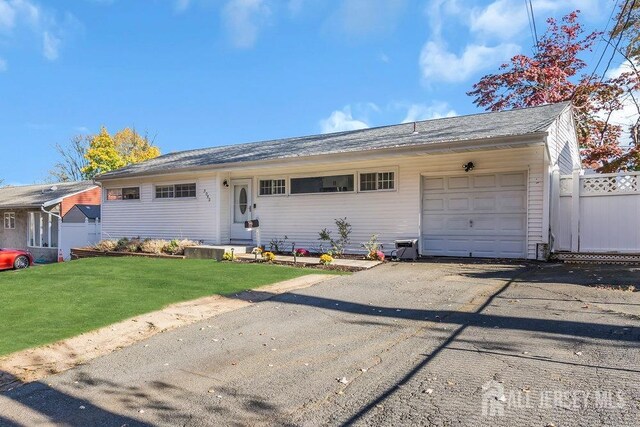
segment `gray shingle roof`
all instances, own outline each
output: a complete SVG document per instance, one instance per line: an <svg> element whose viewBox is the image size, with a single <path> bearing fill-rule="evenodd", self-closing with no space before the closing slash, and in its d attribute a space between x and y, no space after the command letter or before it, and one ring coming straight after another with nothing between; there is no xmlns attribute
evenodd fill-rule
<svg viewBox="0 0 640 427"><path fill-rule="evenodd" d="M101 205L84 205L76 204L75 206L89 219L93 219L100 218Z"/></svg>
<svg viewBox="0 0 640 427"><path fill-rule="evenodd" d="M417 135L413 133L413 123L402 124L351 131L215 147L171 153L140 163L102 174L97 179L114 178L161 173L178 170L222 165L232 163L290 158L416 146L447 142L459 142L513 136L521 136L545 131L569 103L560 103L536 107L497 112L491 112L416 122Z"/></svg>
<svg viewBox="0 0 640 427"><path fill-rule="evenodd" d="M79 182L69 182L53 184L42 184L22 186L9 186L0 188L0 208L39 207L51 201L93 188L97 185L90 181L81 181Z"/></svg>

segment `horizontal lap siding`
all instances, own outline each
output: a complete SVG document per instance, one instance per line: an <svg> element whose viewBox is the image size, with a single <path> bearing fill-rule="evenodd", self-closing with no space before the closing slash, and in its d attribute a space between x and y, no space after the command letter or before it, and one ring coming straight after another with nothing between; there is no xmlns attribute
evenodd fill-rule
<svg viewBox="0 0 640 427"><path fill-rule="evenodd" d="M542 242L543 146L528 148L394 158L387 160L352 162L347 165L334 164L301 168L271 168L266 172L251 170L233 173L232 178L254 178L254 201L257 205L254 216L260 219L261 243L268 248L270 239L282 239L286 234L289 243L294 241L297 247L315 249L319 247L318 234L321 229L327 227L336 236L334 218L347 217L353 228L350 250L362 250L361 243L367 241L372 234L378 234L387 252L393 248L393 240L420 237L421 195L421 174L464 174L462 165L471 160L477 165L472 173L480 173L484 170L519 170L528 172L530 199L528 205L527 229L529 242L527 252L528 258L536 258L536 244ZM272 178L293 176L303 173L310 176L315 174L378 170L382 171L397 168L397 191L366 193L300 195L256 197L259 176Z"/></svg>
<svg viewBox="0 0 640 427"><path fill-rule="evenodd" d="M105 195L102 208L103 238L135 237L171 239L176 238L187 238L197 240L216 241L216 179L212 177L194 178L190 180L182 178L174 181L165 179L156 181L131 181L115 184L105 183L105 189L132 186L140 186L140 200L122 201L107 201ZM164 184L183 183L186 182L196 182L196 190L197 194L195 199L154 199L155 184Z"/></svg>
<svg viewBox="0 0 640 427"><path fill-rule="evenodd" d="M549 149L552 165L557 165L561 174L570 174L575 167L580 165L579 151L577 146L576 133L572 111L568 109L556 119L549 129Z"/></svg>
<svg viewBox="0 0 640 427"><path fill-rule="evenodd" d="M474 174L480 174L484 171L527 171L529 176L527 229L529 258L535 258L536 243L542 242L542 228L543 146L525 148L493 150L387 158L354 162L345 158L331 161L316 159L313 164L303 166L292 160L289 166L264 166L260 168L222 172L218 185L213 171L201 173L196 179L198 196L196 200L153 200L154 184L187 182L187 177L174 181L169 177L124 181L118 184L105 183L104 187L141 185L141 201L103 202L103 238L113 238L138 236L163 238L186 237L209 242L224 243L229 242L230 202L230 189L223 187L221 181L227 179L253 178L254 217L260 220L261 243L268 246L270 239L282 239L285 235L299 247L314 249L319 247L318 232L325 227L337 234L334 223L335 218L347 217L353 228L350 250L362 250L361 244L377 233L387 252L393 249L393 240L420 237L421 197L421 174L438 175L464 174L462 165L472 160L475 165ZM339 173L367 172L395 170L397 191L361 193L300 195L257 197L259 177L275 178L302 175L308 176ZM207 191L210 201L204 195L203 190Z"/></svg>

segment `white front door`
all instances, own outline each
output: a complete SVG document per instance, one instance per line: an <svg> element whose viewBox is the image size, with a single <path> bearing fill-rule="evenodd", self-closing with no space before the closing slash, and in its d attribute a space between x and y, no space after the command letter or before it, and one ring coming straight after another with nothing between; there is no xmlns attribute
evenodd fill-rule
<svg viewBox="0 0 640 427"><path fill-rule="evenodd" d="M231 226L230 235L232 240L252 240L252 232L245 229L245 221L252 219L251 214L252 210L251 183L251 179L243 179L241 180L233 180L231 183L231 193L232 197L231 212Z"/></svg>
<svg viewBox="0 0 640 427"><path fill-rule="evenodd" d="M423 178L421 251L422 255L468 257L513 258L526 258L527 172L517 172L486 174L471 174Z"/></svg>

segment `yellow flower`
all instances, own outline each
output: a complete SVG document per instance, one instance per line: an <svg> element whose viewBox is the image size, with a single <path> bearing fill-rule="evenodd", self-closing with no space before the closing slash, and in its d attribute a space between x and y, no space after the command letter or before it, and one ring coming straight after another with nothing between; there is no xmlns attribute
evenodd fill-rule
<svg viewBox="0 0 640 427"><path fill-rule="evenodd" d="M323 254L320 258L320 263L324 265L327 265L333 262L333 258L331 255L327 254Z"/></svg>

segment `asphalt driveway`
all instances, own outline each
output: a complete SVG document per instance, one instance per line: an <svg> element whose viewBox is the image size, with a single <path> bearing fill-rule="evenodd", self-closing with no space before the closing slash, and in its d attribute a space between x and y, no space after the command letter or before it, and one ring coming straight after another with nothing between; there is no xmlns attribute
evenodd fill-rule
<svg viewBox="0 0 640 427"><path fill-rule="evenodd" d="M389 264L350 276L339 277L310 288L283 295L206 321L168 332L53 377L0 394L0 425L190 425L399 425L502 425L507 426L636 425L640 417L640 292L640 269L630 267L430 262L413 264ZM244 294L238 298L253 299L256 295Z"/></svg>

